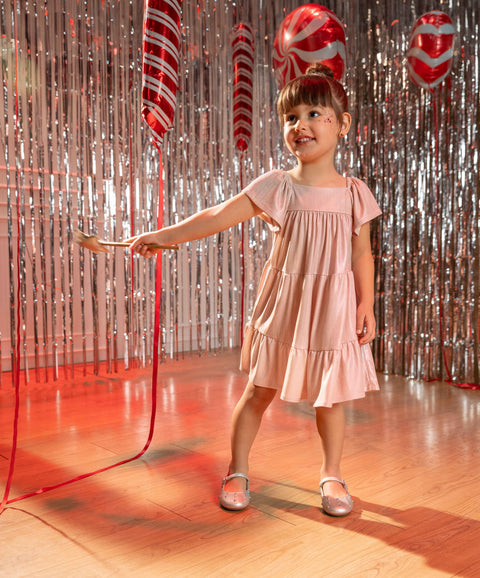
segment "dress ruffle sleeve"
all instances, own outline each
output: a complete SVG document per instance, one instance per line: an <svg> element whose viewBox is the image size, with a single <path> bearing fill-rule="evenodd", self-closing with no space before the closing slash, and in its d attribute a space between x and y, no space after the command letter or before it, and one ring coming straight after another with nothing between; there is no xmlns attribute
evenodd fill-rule
<svg viewBox="0 0 480 578"><path fill-rule="evenodd" d="M374 219L382 213L372 193L366 184L358 178L351 178L351 185L350 190L352 197L352 230L355 235L359 235L362 225Z"/></svg>
<svg viewBox="0 0 480 578"><path fill-rule="evenodd" d="M274 232L281 230L284 224L291 193L291 187L288 186L288 179L286 173L281 170L272 170L259 177L250 183L242 192L247 195L252 202L263 211L259 216L269 225L270 229Z"/></svg>

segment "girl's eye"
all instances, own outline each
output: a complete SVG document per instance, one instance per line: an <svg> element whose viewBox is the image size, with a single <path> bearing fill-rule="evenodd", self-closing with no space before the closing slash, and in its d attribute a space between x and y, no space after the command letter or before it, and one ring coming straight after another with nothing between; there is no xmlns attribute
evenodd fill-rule
<svg viewBox="0 0 480 578"><path fill-rule="evenodd" d="M294 123L296 122L296 118L295 115L287 115L286 120L289 123Z"/></svg>
<svg viewBox="0 0 480 578"><path fill-rule="evenodd" d="M319 111L313 110L314 111L310 111L309 115L312 119L313 118L320 116L321 113Z"/></svg>

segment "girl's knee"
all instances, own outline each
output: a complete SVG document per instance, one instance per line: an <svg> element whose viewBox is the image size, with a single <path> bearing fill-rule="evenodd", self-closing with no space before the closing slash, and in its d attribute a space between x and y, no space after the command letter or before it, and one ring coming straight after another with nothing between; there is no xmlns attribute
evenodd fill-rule
<svg viewBox="0 0 480 578"><path fill-rule="evenodd" d="M276 394L276 390L272 388L268 388L259 386L249 383L247 386L248 398L251 402L257 405L262 406L268 407L268 406L274 398Z"/></svg>
<svg viewBox="0 0 480 578"><path fill-rule="evenodd" d="M334 404L330 407L325 406L321 406L315 407L316 417L325 417L327 418L331 416L339 415L343 415L344 411L344 406L341 402L336 404Z"/></svg>

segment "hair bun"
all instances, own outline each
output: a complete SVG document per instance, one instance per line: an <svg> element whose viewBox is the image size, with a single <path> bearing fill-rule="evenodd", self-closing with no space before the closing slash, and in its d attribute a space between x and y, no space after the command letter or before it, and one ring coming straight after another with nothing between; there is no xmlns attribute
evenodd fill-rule
<svg viewBox="0 0 480 578"><path fill-rule="evenodd" d="M313 76L325 76L329 77L333 79L334 75L332 69L320 62L317 62L310 65L307 69L304 75Z"/></svg>

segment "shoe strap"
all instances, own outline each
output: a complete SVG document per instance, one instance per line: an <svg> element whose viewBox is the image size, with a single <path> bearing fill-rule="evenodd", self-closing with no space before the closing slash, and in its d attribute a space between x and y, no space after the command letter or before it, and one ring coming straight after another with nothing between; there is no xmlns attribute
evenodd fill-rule
<svg viewBox="0 0 480 578"><path fill-rule="evenodd" d="M232 479L237 478L242 478L249 482L249 480L248 476L242 473L232 473L234 474L230 474L225 477L224 480L226 482Z"/></svg>
<svg viewBox="0 0 480 578"><path fill-rule="evenodd" d="M324 484L331 481L338 482L348 491L347 489L346 482L343 480L336 477L324 477L320 482L321 483L319 485L322 489Z"/></svg>

